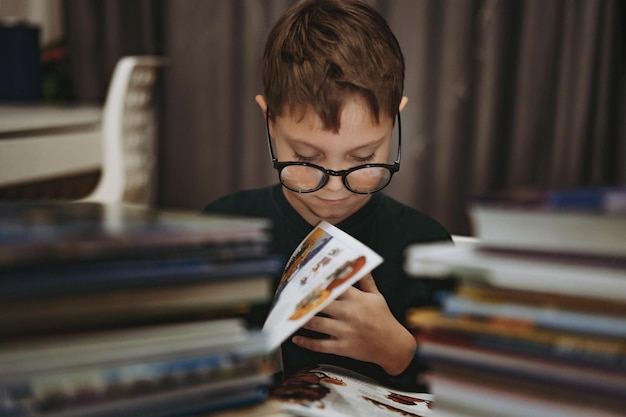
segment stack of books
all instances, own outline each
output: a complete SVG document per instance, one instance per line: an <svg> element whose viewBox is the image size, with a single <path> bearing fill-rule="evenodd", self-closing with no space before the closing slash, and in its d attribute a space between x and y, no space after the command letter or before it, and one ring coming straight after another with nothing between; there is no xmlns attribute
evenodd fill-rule
<svg viewBox="0 0 626 417"><path fill-rule="evenodd" d="M274 282L285 262L268 253L272 227L268 220L159 211L131 206L90 203L0 203L0 416L184 416L257 402L265 398L275 366L266 338L254 316L263 317L271 302Z"/></svg>
<svg viewBox="0 0 626 417"><path fill-rule="evenodd" d="M434 415L443 417L480 416L569 416L623 416L626 409L626 251L626 189L562 190L475 200L469 208L479 242L472 246L435 245L411 247L407 253L406 271L417 276L453 276L459 280L456 290L441 296L441 308L434 310L410 310L407 319L420 345L419 354L431 367L424 378L435 398Z"/></svg>

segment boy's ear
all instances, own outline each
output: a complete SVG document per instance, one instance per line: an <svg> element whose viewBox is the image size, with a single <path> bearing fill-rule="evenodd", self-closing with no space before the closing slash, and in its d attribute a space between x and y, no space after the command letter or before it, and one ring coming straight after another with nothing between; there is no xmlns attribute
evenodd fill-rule
<svg viewBox="0 0 626 417"><path fill-rule="evenodd" d="M260 95L256 95L255 98L255 100L258 105L261 109L265 117L265 115L267 111L267 104L265 100L264 96Z"/></svg>
<svg viewBox="0 0 626 417"><path fill-rule="evenodd" d="M264 96L260 95L255 95L255 100L258 105L262 111L263 113L264 118L268 117L267 116L267 104L265 99ZM270 120L269 126L270 132L270 136L274 137L273 136L273 121Z"/></svg>
<svg viewBox="0 0 626 417"><path fill-rule="evenodd" d="M407 96L403 96L400 103L399 107L399 111L402 111L407 104L409 100Z"/></svg>

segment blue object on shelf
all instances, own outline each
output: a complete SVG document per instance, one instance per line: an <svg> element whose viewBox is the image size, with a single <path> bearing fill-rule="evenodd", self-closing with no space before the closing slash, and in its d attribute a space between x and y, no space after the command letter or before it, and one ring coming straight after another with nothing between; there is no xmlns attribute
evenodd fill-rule
<svg viewBox="0 0 626 417"><path fill-rule="evenodd" d="M22 100L37 99L41 98L41 75L40 52L40 30L37 26L22 23L10 25L0 24L0 99Z"/></svg>

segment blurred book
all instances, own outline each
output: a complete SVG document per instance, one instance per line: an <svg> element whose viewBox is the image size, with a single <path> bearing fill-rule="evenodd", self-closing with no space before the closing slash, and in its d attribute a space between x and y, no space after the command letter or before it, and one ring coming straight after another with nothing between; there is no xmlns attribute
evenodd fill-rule
<svg viewBox="0 0 626 417"><path fill-rule="evenodd" d="M565 331L580 332L595 335L626 338L626 316L618 313L604 313L585 311L574 309L557 308L553 305L539 306L505 300L480 300L472 299L462 294L449 294L442 299L442 312L448 316L463 317L475 317L480 320L494 317L514 323L529 324L542 328L555 329L561 329Z"/></svg>
<svg viewBox="0 0 626 417"><path fill-rule="evenodd" d="M74 203L26 202L1 202L0 207L0 268L11 268L32 265L53 265L58 263L100 261L110 259L120 260L124 259L137 260L147 256L152 260L156 254L166 259L194 254L209 260L230 260L264 256L267 252L271 223L267 219L217 215L202 215L181 211L162 211L132 205L79 202Z"/></svg>
<svg viewBox="0 0 626 417"><path fill-rule="evenodd" d="M626 407L626 231L622 189L587 190L558 190L545 194L486 199L472 205L478 240L473 246L433 245L414 245L407 250L405 269L414 276L455 277L459 283L454 290L438 294L440 307L436 309L412 309L407 314L407 323L419 344L418 355L430 366L425 381L436 398L436 416L606 416L621 416Z"/></svg>
<svg viewBox="0 0 626 417"><path fill-rule="evenodd" d="M255 307L268 304L273 292L273 276L269 275L253 275L231 279L172 286L159 286L118 290L106 290L55 296L24 297L13 299L3 300L0 305L0 337L13 337L26 336L31 334L63 332L94 329L94 327L109 328L134 325L197 319L219 318L236 316L245 317L252 312Z"/></svg>
<svg viewBox="0 0 626 417"><path fill-rule="evenodd" d="M550 253L507 250L498 250L489 244L481 243L472 247L456 247L451 244L413 245L406 251L405 269L409 274L425 276L436 276L445 277L451 275L462 276L464 280L479 282L511 289L583 296L620 301L626 299L626 259L602 257L587 257L572 253Z"/></svg>
<svg viewBox="0 0 626 417"><path fill-rule="evenodd" d="M594 366L626 370L626 339L619 337L593 335L546 328L527 322L521 322L500 317L491 317L483 319L464 316L451 316L430 310L412 309L407 313L407 322L409 327L415 330L415 334L422 333L435 334L452 339L456 336L477 346L494 346L506 351L537 356L549 357L565 362L584 363Z"/></svg>
<svg viewBox="0 0 626 417"><path fill-rule="evenodd" d="M626 388L626 363L624 355L624 346L622 338L607 338L581 333L573 333L568 336L566 331L537 330L532 334L511 323L509 327L512 333L516 330L514 335L494 334L494 327L504 327L499 318L491 318L490 323L498 321L498 324L485 325L480 329L480 321L473 318L452 320L445 314L426 325L422 324L419 330L420 354L436 371L441 368L491 373L514 376L522 380L539 382L547 386L553 385L568 386L572 389L577 389L619 399ZM587 339L578 346L571 343ZM458 327L450 327L450 321L454 322ZM609 352L610 347L618 349Z"/></svg>
<svg viewBox="0 0 626 417"><path fill-rule="evenodd" d="M604 187L602 188L580 188L543 191L526 191L510 192L477 198L470 202L469 213L475 234L485 245L534 251L541 250L625 257L626 251L624 240L626 233L626 187Z"/></svg>
<svg viewBox="0 0 626 417"><path fill-rule="evenodd" d="M269 254L272 224L267 219L162 211L136 206L89 203L19 203L0 203L0 399L0 415L16 417L128 416L155 417L195 415L264 401L276 363L258 319L269 308L275 284L285 261Z"/></svg>
<svg viewBox="0 0 626 417"><path fill-rule="evenodd" d="M270 384L273 368L265 338L258 332L250 332L240 319L223 319L202 322L139 327L113 331L84 332L70 336L41 338L4 344L0 349L0 390L3 400L0 404L0 415L20 416L95 416L130 415L169 416L220 409L229 405L258 401L265 397L264 388Z"/></svg>
<svg viewBox="0 0 626 417"><path fill-rule="evenodd" d="M168 258L159 252L153 255L144 254L140 259L113 259L85 262L66 261L58 264L34 265L0 269L3 275L0 285L0 300L15 299L24 297L78 294L104 290L114 290L133 289L156 285L173 286L211 282L221 282L225 280L235 280L252 275L276 275L282 266L283 260L277 257L267 256L262 257L219 261L208 259L200 254L188 254L182 256L171 253Z"/></svg>
<svg viewBox="0 0 626 417"><path fill-rule="evenodd" d="M186 319L248 315L254 308L267 308L272 296L273 286L284 261L268 253L271 224L265 219L200 215L195 213L159 211L136 206L89 203L25 203L0 203L0 335L6 337L25 336L40 333L92 329L96 326L108 328Z"/></svg>
<svg viewBox="0 0 626 417"><path fill-rule="evenodd" d="M510 385L501 379L496 382L488 382L475 376L469 377L460 373L453 375L442 372L434 372L428 377L433 395L437 400L433 416L438 417L498 417L502 416L513 417L619 417L623 416L623 406L613 406L603 403L603 399L594 397L578 391L574 392L565 390L558 393L546 386L538 387L519 387L519 379L515 379Z"/></svg>

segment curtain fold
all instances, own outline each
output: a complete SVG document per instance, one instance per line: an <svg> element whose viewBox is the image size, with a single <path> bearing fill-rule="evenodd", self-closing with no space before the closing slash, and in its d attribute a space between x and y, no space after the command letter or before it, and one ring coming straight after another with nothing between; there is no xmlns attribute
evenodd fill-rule
<svg viewBox="0 0 626 417"><path fill-rule="evenodd" d="M146 54L163 54L163 0L62 0L63 16L67 45L70 52L70 68L75 99L86 101L104 101L112 72L119 58L125 55Z"/></svg>
<svg viewBox="0 0 626 417"><path fill-rule="evenodd" d="M254 100L255 94L262 94L260 67L264 41L270 26L287 4L273 5L256 1L211 1L179 0L168 3L169 28L167 46L171 64L168 68L168 81L166 87L167 112L162 162L161 205L199 209L215 198L239 189L256 187L272 183L276 177L269 164L265 134L264 119Z"/></svg>
<svg viewBox="0 0 626 417"><path fill-rule="evenodd" d="M467 202L476 195L512 188L620 184L626 183L621 166L625 165L623 135L619 134L622 124L616 115L621 95L616 87L620 70L618 64L620 31L616 24L620 16L618 3L614 1L552 1L528 0L517 2L494 0L458 2L425 0L421 2L393 2L387 9L390 24L396 31L407 57L407 83L405 91L411 101L403 117L410 156L403 159L403 167L390 190L395 197L434 216L455 233L471 233L471 225L467 217ZM408 21L412 9L416 19Z"/></svg>

